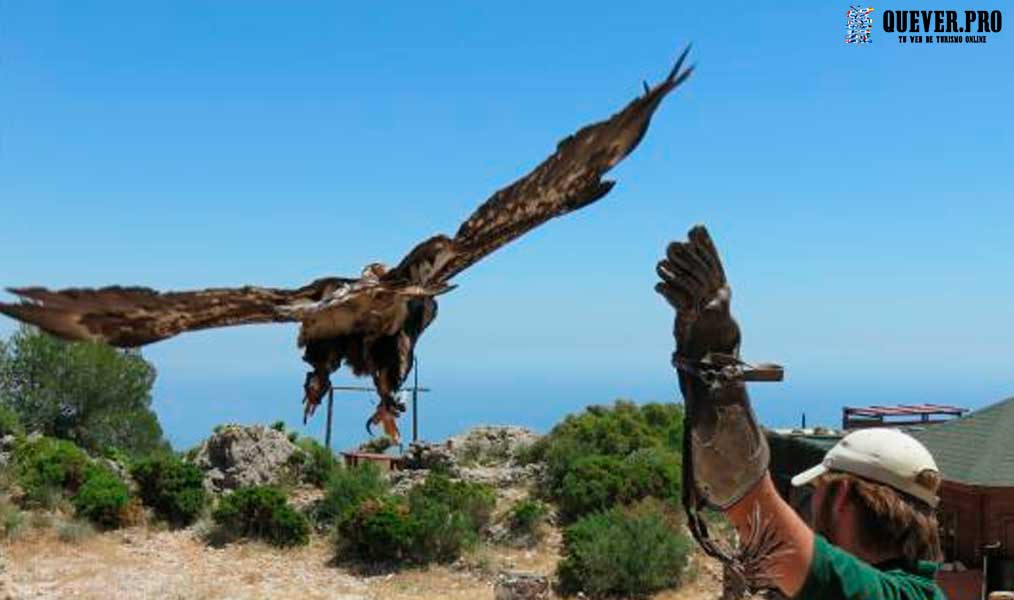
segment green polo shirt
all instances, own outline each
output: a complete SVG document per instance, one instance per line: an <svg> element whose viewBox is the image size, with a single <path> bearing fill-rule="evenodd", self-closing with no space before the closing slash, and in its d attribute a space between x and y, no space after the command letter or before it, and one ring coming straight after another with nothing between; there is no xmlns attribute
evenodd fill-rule
<svg viewBox="0 0 1014 600"><path fill-rule="evenodd" d="M889 564L877 568L831 544L818 534L815 538L813 558L806 581L794 600L948 600L933 580L938 565L931 562L921 561L914 565Z"/></svg>

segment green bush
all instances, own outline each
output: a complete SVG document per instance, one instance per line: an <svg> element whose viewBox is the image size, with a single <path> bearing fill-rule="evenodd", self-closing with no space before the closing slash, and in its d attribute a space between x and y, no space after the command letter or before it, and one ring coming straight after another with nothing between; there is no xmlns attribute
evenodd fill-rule
<svg viewBox="0 0 1014 600"><path fill-rule="evenodd" d="M556 496L562 518L566 521L572 521L583 515L636 501L648 497L675 499L680 498L681 468L680 455L661 448L643 448L633 452L624 458L607 455L590 455L575 459L559 486Z"/></svg>
<svg viewBox="0 0 1014 600"><path fill-rule="evenodd" d="M318 523L327 524L337 524L349 516L364 500L380 498L385 495L389 486L377 467L369 462L355 467L336 469L326 484L324 499L317 509L315 516Z"/></svg>
<svg viewBox="0 0 1014 600"><path fill-rule="evenodd" d="M583 517L564 531L564 558L558 565L557 569L560 591L565 594L583 593L594 598L620 596L637 597L680 585L692 545L669 510L659 502L646 502L634 508L617 508Z"/></svg>
<svg viewBox="0 0 1014 600"><path fill-rule="evenodd" d="M270 486L242 487L222 498L212 514L213 519L218 526L239 536L258 538L277 546L284 546L306 545L309 540L309 523L305 517L288 505L285 495L277 488Z"/></svg>
<svg viewBox="0 0 1014 600"><path fill-rule="evenodd" d="M409 505L414 508L417 504L421 506L431 501L447 506L452 512L461 513L467 518L472 529L479 531L489 524L495 504L495 494L492 488L486 485L462 481L453 481L445 475L437 473L430 473L422 484L415 486L408 494Z"/></svg>
<svg viewBox="0 0 1014 600"><path fill-rule="evenodd" d="M157 515L174 526L181 527L191 524L200 514L207 502L207 495L203 483L203 473L194 465L184 461L172 454L160 454L135 463L131 473L138 485L142 501L154 509Z"/></svg>
<svg viewBox="0 0 1014 600"><path fill-rule="evenodd" d="M118 476L104 467L92 466L87 471L86 478L83 484L72 499L77 515L105 528L115 528L121 525L123 513L127 506L130 499L128 488Z"/></svg>
<svg viewBox="0 0 1014 600"><path fill-rule="evenodd" d="M600 455L589 455L575 460L570 470L561 481L556 497L559 506L561 518L568 521L573 520L585 514L608 509L618 503L626 483L622 470L623 460L614 456Z"/></svg>
<svg viewBox="0 0 1014 600"><path fill-rule="evenodd" d="M611 407L593 406L578 415L569 415L548 434L521 454L522 462L545 462L546 474L539 491L542 496L559 503L561 516L566 521L572 521L583 515L647 497L678 498L680 494L682 429L682 407L674 404L649 404L640 406L620 400Z"/></svg>
<svg viewBox="0 0 1014 600"><path fill-rule="evenodd" d="M452 562L460 556L463 550L473 547L478 540L478 529L475 525L473 519L466 511L448 504L442 498L423 495L418 495L410 498L409 511L412 527L412 545L410 555L413 560L423 564L433 562Z"/></svg>
<svg viewBox="0 0 1014 600"><path fill-rule="evenodd" d="M87 469L91 462L85 452L69 441L46 437L41 437L32 441L25 441L16 448L15 455L17 478L26 494L26 501L30 504L48 506L52 504L54 496L58 498L66 493L74 494L84 482Z"/></svg>
<svg viewBox="0 0 1014 600"><path fill-rule="evenodd" d="M0 343L0 403L16 412L27 430L70 441L96 455L107 446L117 446L133 456L142 456L158 449L169 448L155 414L151 409L152 388L156 375L154 367L135 350L123 351L98 342L68 342L23 325L6 343Z"/></svg>
<svg viewBox="0 0 1014 600"><path fill-rule="evenodd" d="M414 542L413 522L406 504L400 499L389 496L375 499L368 499L358 505L348 517L339 524L338 550L339 554L373 562L396 560L410 557Z"/></svg>
<svg viewBox="0 0 1014 600"><path fill-rule="evenodd" d="M412 489L405 499L388 496L367 499L348 512L347 517L339 522L338 550L341 554L368 561L409 560L417 563L444 562L453 561L466 549L474 545L482 528L489 522L495 500L492 490L487 486L463 482L454 482L443 475L431 473L423 483Z"/></svg>
<svg viewBox="0 0 1014 600"><path fill-rule="evenodd" d="M6 500L0 500L0 530L5 540L10 541L17 538L20 533L24 529L25 521L23 513L15 506Z"/></svg>
<svg viewBox="0 0 1014 600"><path fill-rule="evenodd" d="M6 405L0 404L0 437L8 435L24 435L24 428L17 413Z"/></svg>
<svg viewBox="0 0 1014 600"><path fill-rule="evenodd" d="M396 445L393 439L385 435L381 435L370 439L360 445L359 450L363 452L380 454L385 452L390 448Z"/></svg>
<svg viewBox="0 0 1014 600"><path fill-rule="evenodd" d="M293 455L299 461L296 465L301 480L319 487L324 486L327 482L339 469L339 463L334 453L312 437L303 437L296 441L299 452Z"/></svg>
<svg viewBox="0 0 1014 600"><path fill-rule="evenodd" d="M279 420L272 423L270 427L274 430L280 432L284 433L286 430L286 426L284 421Z"/></svg>
<svg viewBox="0 0 1014 600"><path fill-rule="evenodd" d="M541 537L541 526L547 519L550 509L542 502L532 499L525 499L515 504L508 514L507 522L511 535L515 538L534 545Z"/></svg>

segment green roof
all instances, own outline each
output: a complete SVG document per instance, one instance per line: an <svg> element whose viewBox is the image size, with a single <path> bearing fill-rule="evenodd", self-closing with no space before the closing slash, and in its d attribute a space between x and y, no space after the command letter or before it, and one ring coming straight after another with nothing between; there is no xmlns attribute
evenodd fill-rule
<svg viewBox="0 0 1014 600"><path fill-rule="evenodd" d="M968 485L996 487L1014 487L1014 396L956 419L909 432L930 450L945 480L958 482Z"/></svg>

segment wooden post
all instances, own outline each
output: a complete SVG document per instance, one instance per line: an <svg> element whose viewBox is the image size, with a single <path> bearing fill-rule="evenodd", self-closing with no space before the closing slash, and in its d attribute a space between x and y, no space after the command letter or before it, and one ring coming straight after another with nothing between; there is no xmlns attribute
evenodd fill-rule
<svg viewBox="0 0 1014 600"><path fill-rule="evenodd" d="M332 425L333 403L334 388L332 386L329 390L326 422L325 443L326 449L331 450Z"/></svg>
<svg viewBox="0 0 1014 600"><path fill-rule="evenodd" d="M413 367L414 373L414 383L412 391L412 415L413 442L418 442L418 409L417 396L419 387L418 384L418 358L414 356L414 363Z"/></svg>

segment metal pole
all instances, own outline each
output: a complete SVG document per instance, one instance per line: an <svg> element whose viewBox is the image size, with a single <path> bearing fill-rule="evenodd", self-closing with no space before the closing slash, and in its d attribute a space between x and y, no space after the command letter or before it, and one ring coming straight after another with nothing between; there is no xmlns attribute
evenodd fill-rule
<svg viewBox="0 0 1014 600"><path fill-rule="evenodd" d="M413 442L418 442L418 411L417 396L419 387L418 384L418 358L414 356L414 363L413 367L414 373L414 383L412 393L412 410L413 416L412 420L413 434Z"/></svg>
<svg viewBox="0 0 1014 600"><path fill-rule="evenodd" d="M334 389L332 386L329 390L326 424L325 443L326 449L331 450L332 425L333 405L333 399Z"/></svg>

